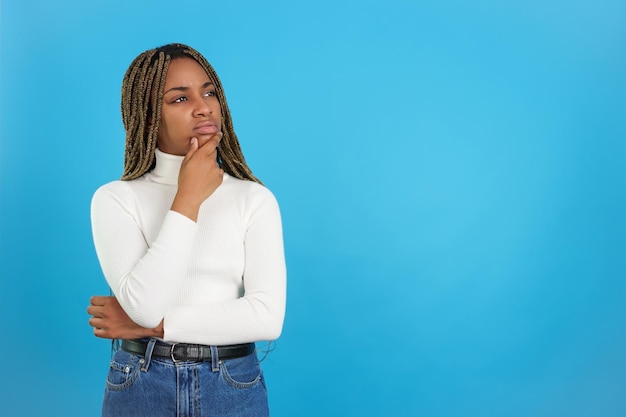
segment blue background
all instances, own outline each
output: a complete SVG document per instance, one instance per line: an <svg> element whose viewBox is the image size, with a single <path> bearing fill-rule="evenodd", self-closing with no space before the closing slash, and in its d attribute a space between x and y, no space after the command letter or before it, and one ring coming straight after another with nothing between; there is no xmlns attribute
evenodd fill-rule
<svg viewBox="0 0 626 417"><path fill-rule="evenodd" d="M341 1L289 2L5 0L1 4L0 145L0 357L3 361L2 414L14 416L98 416L111 345L92 336L86 309L90 295L108 293L93 249L89 219L90 197L98 186L121 175L124 138L119 109L120 79L133 58L143 50L174 41L191 44L209 59L222 79L248 164L278 197L283 215L289 276L288 310L283 335L264 364L274 416L626 416L626 54L626 3L616 0L446 1Z"/></svg>

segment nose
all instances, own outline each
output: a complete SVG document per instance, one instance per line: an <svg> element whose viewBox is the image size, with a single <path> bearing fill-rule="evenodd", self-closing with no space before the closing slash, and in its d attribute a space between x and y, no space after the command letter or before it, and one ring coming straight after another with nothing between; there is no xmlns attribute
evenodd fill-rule
<svg viewBox="0 0 626 417"><path fill-rule="evenodd" d="M206 101L202 97L198 97L194 99L193 114L193 115L197 117L210 115L212 113L212 109L211 108Z"/></svg>

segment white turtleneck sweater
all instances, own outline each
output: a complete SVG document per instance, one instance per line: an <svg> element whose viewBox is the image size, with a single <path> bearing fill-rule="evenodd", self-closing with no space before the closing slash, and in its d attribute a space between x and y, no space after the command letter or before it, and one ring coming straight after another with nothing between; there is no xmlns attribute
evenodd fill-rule
<svg viewBox="0 0 626 417"><path fill-rule="evenodd" d="M171 342L222 345L277 339L281 332L285 310L286 288L286 274L280 213L276 200L268 189L255 182L240 180L225 174L222 184L202 205L196 222L170 209L177 190L178 175L183 158L156 150L156 168L136 180L111 182L99 188L94 195L91 208L92 228L96 250L105 278L120 304L133 321L144 327L153 328L164 318L164 340Z"/></svg>

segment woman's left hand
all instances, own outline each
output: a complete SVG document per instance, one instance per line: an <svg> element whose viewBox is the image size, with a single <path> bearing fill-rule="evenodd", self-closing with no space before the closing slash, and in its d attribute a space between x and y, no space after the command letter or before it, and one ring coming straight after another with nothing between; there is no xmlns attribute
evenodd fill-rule
<svg viewBox="0 0 626 417"><path fill-rule="evenodd" d="M90 300L90 305L86 311L92 316L89 320L89 325L94 327L94 335L101 338L114 339L137 339L147 337L158 337L162 338L164 334L163 329L163 320L156 328L152 329L142 327L132 321L122 308L116 298L112 296L93 296Z"/></svg>

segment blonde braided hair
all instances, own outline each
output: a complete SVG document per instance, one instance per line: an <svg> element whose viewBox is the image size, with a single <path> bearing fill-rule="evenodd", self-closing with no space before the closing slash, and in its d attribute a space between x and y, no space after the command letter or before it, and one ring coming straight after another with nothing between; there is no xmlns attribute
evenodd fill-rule
<svg viewBox="0 0 626 417"><path fill-rule="evenodd" d="M223 137L218 148L218 161L225 172L234 177L261 183L252 173L245 160L234 130L231 116L220 80L213 68L199 52L192 48L183 44L173 43L143 52L131 63L123 79L121 104L122 118L126 134L126 142L122 180L131 180L139 177L155 167L155 150L157 146L157 136L160 125L164 86L169 64L173 60L179 58L191 58L200 64L214 85L221 109Z"/></svg>

